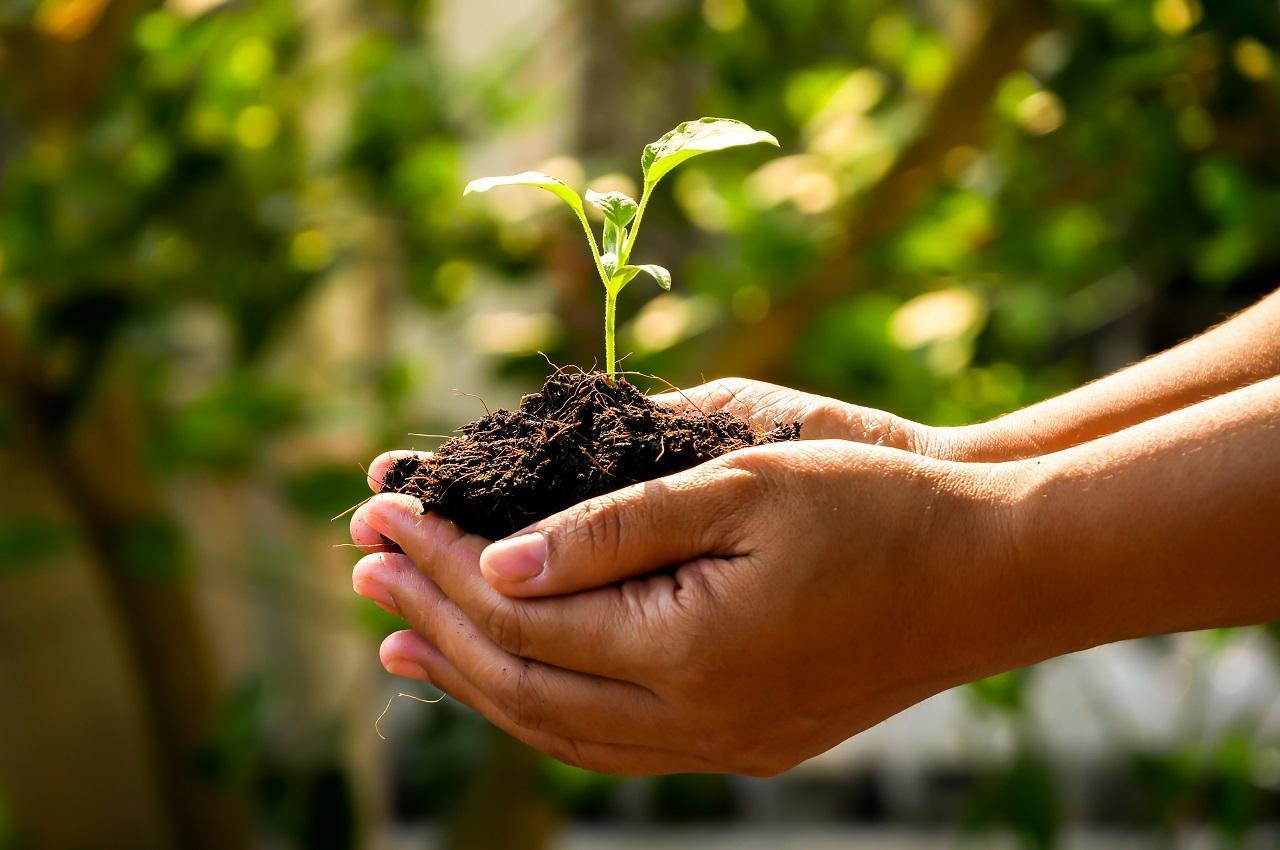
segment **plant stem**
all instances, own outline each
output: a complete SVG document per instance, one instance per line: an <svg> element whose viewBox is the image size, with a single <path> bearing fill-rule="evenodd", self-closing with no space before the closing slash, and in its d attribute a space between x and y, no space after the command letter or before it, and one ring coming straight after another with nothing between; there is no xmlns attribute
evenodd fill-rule
<svg viewBox="0 0 1280 850"><path fill-rule="evenodd" d="M603 265L599 249L589 222L584 214L580 214L579 218L587 237L593 259L606 293L605 326L606 356L605 363L608 377L611 381L615 376L614 362L615 346L614 342L615 312L617 292L611 285L611 280Z"/></svg>
<svg viewBox="0 0 1280 850"><path fill-rule="evenodd" d="M619 265L629 264L629 258L637 238L643 216L653 188L652 184L646 182L644 186L636 214L631 224L629 234L619 256Z"/></svg>
<svg viewBox="0 0 1280 850"><path fill-rule="evenodd" d="M581 224L586 234L596 269L602 282L607 290L609 286L609 277L603 265L599 249L589 222L585 215L580 213L578 217Z"/></svg>
<svg viewBox="0 0 1280 850"><path fill-rule="evenodd" d="M608 379L612 381L615 376L615 325L617 290L610 286L606 286L605 325L605 362Z"/></svg>
<svg viewBox="0 0 1280 850"><path fill-rule="evenodd" d="M602 278L605 279L606 300L605 311L605 358L607 375L611 382L616 375L615 362L616 299L622 287L614 287L604 274L603 267L600 263L590 229L588 227L588 235L591 240L593 253L597 253L597 264L600 265ZM631 252L637 238L641 221L651 193L652 184L646 183L635 215L624 243L619 249L616 267L620 268L628 263Z"/></svg>

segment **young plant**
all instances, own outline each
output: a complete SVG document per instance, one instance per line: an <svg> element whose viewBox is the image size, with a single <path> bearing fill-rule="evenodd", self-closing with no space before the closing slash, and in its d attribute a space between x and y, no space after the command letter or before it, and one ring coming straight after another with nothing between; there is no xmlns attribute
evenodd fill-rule
<svg viewBox="0 0 1280 850"><path fill-rule="evenodd" d="M621 192L598 193L588 190L584 199L603 213L602 252L587 217L582 198L562 181L543 173L530 171L514 175L477 179L467 184L464 194L487 191L495 187L516 185L539 187L559 197L574 211L584 229L597 272L605 288L605 367L610 380L616 375L615 338L617 297L628 283L642 272L654 278L663 289L671 289L671 275L663 266L649 264L631 264L630 260L644 214L654 189L663 177L683 162L701 154L733 147L762 143L779 146L775 137L732 119L702 118L695 121L683 122L644 149L641 158L643 188L639 202Z"/></svg>

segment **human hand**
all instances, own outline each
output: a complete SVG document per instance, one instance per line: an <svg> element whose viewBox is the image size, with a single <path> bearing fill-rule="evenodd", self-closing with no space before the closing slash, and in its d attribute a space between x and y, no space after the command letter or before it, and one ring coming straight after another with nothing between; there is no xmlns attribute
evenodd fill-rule
<svg viewBox="0 0 1280 850"><path fill-rule="evenodd" d="M492 544L422 510L416 499L394 494L376 495L352 517L354 542L375 550L385 535L405 553L374 552L356 564L353 581L357 591L405 617L412 629L391 635L381 647L382 662L391 673L432 682L528 744L572 764L618 774L721 770L762 776L780 772L941 689L1020 664L999 624L1009 599L1008 488L997 467L943 463L900 451L836 439L769 445L733 453L686 471L590 500L536 524L531 532ZM371 467L373 477L390 462L384 456Z"/></svg>
<svg viewBox="0 0 1280 850"><path fill-rule="evenodd" d="M1280 374L1280 294L1279 290L1223 324L1176 347L1079 388L980 424L941 428L924 426L886 413L759 382L731 377L662 397L673 402L685 395L705 410L727 405L751 416L757 409L764 412L762 424L772 424L773 418L800 418L805 420L804 436L849 439L904 449L935 458L971 462L1002 462L1039 457L1078 446Z"/></svg>
<svg viewBox="0 0 1280 850"><path fill-rule="evenodd" d="M769 428L780 422L801 421L801 439L839 439L898 449L942 460L991 462L1017 459L1039 454L1033 435L1014 433L1001 421L954 427L932 427L883 411L752 379L722 378L689 389L672 391L653 397L656 402L706 413L721 410L737 413L760 427Z"/></svg>

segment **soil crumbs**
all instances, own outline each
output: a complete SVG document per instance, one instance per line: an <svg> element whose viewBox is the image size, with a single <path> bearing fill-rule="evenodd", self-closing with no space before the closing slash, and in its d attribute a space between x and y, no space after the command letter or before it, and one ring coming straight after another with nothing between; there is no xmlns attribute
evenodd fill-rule
<svg viewBox="0 0 1280 850"><path fill-rule="evenodd" d="M492 539L504 537L583 500L633 484L681 471L736 449L799 438L800 422L780 423L768 430L757 427L738 415L724 412L680 411L655 403L624 379L609 380L603 373L572 373L561 371L550 376L540 392L525 395L516 410L501 409L458 429L460 435L445 442L431 456L400 458L388 469L380 490L414 495L427 510L450 519L465 530Z"/></svg>

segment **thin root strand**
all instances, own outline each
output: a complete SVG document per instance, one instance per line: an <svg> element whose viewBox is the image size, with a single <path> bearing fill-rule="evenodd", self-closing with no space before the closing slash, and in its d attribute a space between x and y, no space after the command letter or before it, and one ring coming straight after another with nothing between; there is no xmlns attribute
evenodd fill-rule
<svg viewBox="0 0 1280 850"><path fill-rule="evenodd" d="M381 733L380 724L387 714L394 700L398 698L406 698L430 705L436 704L442 701L447 694L442 692L439 696L431 699L424 698L402 692L398 692L389 698L383 710L375 721L374 725L375 731L382 740L389 740L386 736Z"/></svg>

